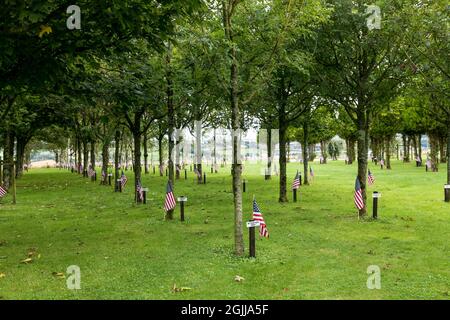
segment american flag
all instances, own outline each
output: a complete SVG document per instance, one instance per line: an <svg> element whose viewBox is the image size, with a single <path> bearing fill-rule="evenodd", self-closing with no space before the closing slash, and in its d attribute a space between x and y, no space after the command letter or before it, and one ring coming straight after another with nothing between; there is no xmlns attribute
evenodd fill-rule
<svg viewBox="0 0 450 320"><path fill-rule="evenodd" d="M0 198L4 197L7 193L7 192L1 185L0 187Z"/></svg>
<svg viewBox="0 0 450 320"><path fill-rule="evenodd" d="M295 189L299 189L300 183L299 173L298 170L292 184L292 188L293 190Z"/></svg>
<svg viewBox="0 0 450 320"><path fill-rule="evenodd" d="M310 165L310 176L313 177L314 177L314 173L312 168Z"/></svg>
<svg viewBox="0 0 450 320"><path fill-rule="evenodd" d="M170 181L168 181L166 189L166 195L164 205L164 210L167 212L174 209L176 205L172 187Z"/></svg>
<svg viewBox="0 0 450 320"><path fill-rule="evenodd" d="M368 183L369 185L373 185L375 181L375 178L369 169L368 171Z"/></svg>
<svg viewBox="0 0 450 320"><path fill-rule="evenodd" d="M120 181L121 179L121 184L122 188L124 188L126 184L128 179L127 178L124 174L123 170L121 176Z"/></svg>
<svg viewBox="0 0 450 320"><path fill-rule="evenodd" d="M260 223L260 236L266 237L268 238L269 237L269 233L265 222L261 212L259 208L255 199L253 201L253 220L261 222Z"/></svg>
<svg viewBox="0 0 450 320"><path fill-rule="evenodd" d="M137 193L137 196L139 201L143 201L144 199L144 193L143 188L139 180L138 180L136 189Z"/></svg>
<svg viewBox="0 0 450 320"><path fill-rule="evenodd" d="M355 183L354 201L357 208L358 209L360 210L364 208L364 204L361 187L358 177L357 176Z"/></svg>

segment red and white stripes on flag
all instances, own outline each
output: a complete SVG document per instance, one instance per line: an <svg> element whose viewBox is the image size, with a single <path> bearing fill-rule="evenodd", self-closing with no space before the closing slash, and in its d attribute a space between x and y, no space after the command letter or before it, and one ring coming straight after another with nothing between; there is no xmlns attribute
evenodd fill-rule
<svg viewBox="0 0 450 320"><path fill-rule="evenodd" d="M176 205L176 202L174 196L172 187L170 181L168 181L166 189L166 193L164 205L164 210L167 212L174 209Z"/></svg>
<svg viewBox="0 0 450 320"><path fill-rule="evenodd" d="M143 201L144 199L144 191L142 186L139 180L137 183L136 192L137 190L137 196L139 201Z"/></svg>
<svg viewBox="0 0 450 320"><path fill-rule="evenodd" d="M123 171L120 178L120 180L122 189L124 188L126 184L128 179L127 178L125 174L124 173Z"/></svg>
<svg viewBox="0 0 450 320"><path fill-rule="evenodd" d="M266 237L268 238L269 237L269 233L265 222L261 212L257 204L255 198L253 201L253 220L261 222L260 223L260 236Z"/></svg>
<svg viewBox="0 0 450 320"><path fill-rule="evenodd" d="M0 186L0 198L4 197L7 193L7 191L2 187L4 186Z"/></svg>
<svg viewBox="0 0 450 320"><path fill-rule="evenodd" d="M375 181L375 178L369 169L368 171L368 183L369 185L373 185Z"/></svg>
<svg viewBox="0 0 450 320"><path fill-rule="evenodd" d="M293 190L295 189L299 189L300 183L299 173L298 170L292 184L292 188Z"/></svg>
<svg viewBox="0 0 450 320"><path fill-rule="evenodd" d="M358 177L357 177L355 182L354 201L355 204L358 210L360 210L364 208L364 204L361 187Z"/></svg>

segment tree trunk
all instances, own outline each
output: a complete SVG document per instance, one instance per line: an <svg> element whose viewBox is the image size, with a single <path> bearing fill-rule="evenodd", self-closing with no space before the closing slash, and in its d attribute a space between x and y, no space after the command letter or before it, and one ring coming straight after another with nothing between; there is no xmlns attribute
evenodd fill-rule
<svg viewBox="0 0 450 320"><path fill-rule="evenodd" d="M421 164L422 162L422 142L421 144L422 137L421 139L422 135L420 133L418 136L418 154L420 161Z"/></svg>
<svg viewBox="0 0 450 320"><path fill-rule="evenodd" d="M321 150L321 154L323 159L322 163L325 164L327 163L327 145L326 141L320 141Z"/></svg>
<svg viewBox="0 0 450 320"><path fill-rule="evenodd" d="M418 156L418 151L417 138L414 134L412 137L412 147L414 155L414 159L416 162L416 160Z"/></svg>
<svg viewBox="0 0 450 320"><path fill-rule="evenodd" d="M379 159L383 159L383 160L385 159L386 143L386 139L381 138L380 142L379 142L381 147L379 148L380 152Z"/></svg>
<svg viewBox="0 0 450 320"><path fill-rule="evenodd" d="M227 156L226 152L227 153L226 136L224 133L223 140L223 155L222 166L223 168L226 164Z"/></svg>
<svg viewBox="0 0 450 320"><path fill-rule="evenodd" d="M403 162L407 162L406 163L410 162L409 157L409 147L407 142L407 138L406 134L402 134L403 146Z"/></svg>
<svg viewBox="0 0 450 320"><path fill-rule="evenodd" d="M233 161L232 166L233 186L234 208L234 228L235 254L241 257L244 253L243 224L241 178L242 166L240 162L240 155L237 153L240 152L240 147L238 144L240 140L236 133L240 126L241 115L238 100L239 89L237 51L233 39L232 19L231 15L233 14L237 2L230 2L222 1L223 22L226 39L229 44L229 55L231 59L230 72L230 82L229 86L230 90L231 118L231 126L234 132L232 136L233 140Z"/></svg>
<svg viewBox="0 0 450 320"><path fill-rule="evenodd" d="M280 169L279 190L279 197L278 202L288 202L287 194L287 190L286 183L287 185L286 166L287 163L286 158L286 139L287 127L282 124L286 123L284 118L285 112L283 109L280 113L279 124L280 124L279 133L279 165Z"/></svg>
<svg viewBox="0 0 450 320"><path fill-rule="evenodd" d="M286 152L287 156L286 159L286 163L289 163L290 162L291 154L290 146L290 142L288 138L286 138Z"/></svg>
<svg viewBox="0 0 450 320"><path fill-rule="evenodd" d="M109 137L104 139L102 146L102 169L101 167L102 173L102 177L101 184L104 185L108 185L108 172L109 156L109 152L110 138Z"/></svg>
<svg viewBox="0 0 450 320"><path fill-rule="evenodd" d="M128 157L129 159L128 150L128 146L126 142L124 140L125 156L125 160L124 158L125 165L125 169L127 172L128 168Z"/></svg>
<svg viewBox="0 0 450 320"><path fill-rule="evenodd" d="M149 174L148 154L148 139L147 132L145 132L143 136L144 161L144 170L145 174Z"/></svg>
<svg viewBox="0 0 450 320"><path fill-rule="evenodd" d="M366 215L367 197L366 192L367 170L367 164L368 144L369 140L368 127L368 121L366 113L359 113L357 118L358 124L358 143L357 147L358 151L358 177L361 187L362 194L364 203L365 204L363 209L359 210L359 217Z"/></svg>
<svg viewBox="0 0 450 320"><path fill-rule="evenodd" d="M119 130L116 130L115 133L115 143L114 162L114 177L115 175L114 186L115 184L117 179L119 179L120 175L120 135L121 135Z"/></svg>
<svg viewBox="0 0 450 320"><path fill-rule="evenodd" d="M88 148L87 143L86 141L83 141L83 167L84 177L87 177L87 173L86 175L88 164L88 156L89 152Z"/></svg>
<svg viewBox="0 0 450 320"><path fill-rule="evenodd" d="M180 178L180 173L181 167L180 158L181 154L180 147L180 141L179 134L177 134L177 137L175 147L175 176L176 180L179 180Z"/></svg>
<svg viewBox="0 0 450 320"><path fill-rule="evenodd" d="M303 122L303 141L302 145L303 165L304 174L303 177L303 182L304 186L309 184L309 180L308 159L309 161L308 153L309 147L308 143L309 135L309 127L308 120L307 120Z"/></svg>
<svg viewBox="0 0 450 320"><path fill-rule="evenodd" d="M163 136L161 135L159 136L158 137L158 146L159 164L159 170L160 176L163 176L163 169L162 171L164 161L163 160L163 148L162 144L163 140Z"/></svg>
<svg viewBox="0 0 450 320"><path fill-rule="evenodd" d="M25 150L27 142L28 139L26 139L22 137L17 137L16 150L16 161L17 163L15 172L16 174L16 178L20 178L23 174L24 159L25 155Z"/></svg>
<svg viewBox="0 0 450 320"><path fill-rule="evenodd" d="M408 134L407 139L407 157L408 161L406 162L410 162L411 160L411 138Z"/></svg>
<svg viewBox="0 0 450 320"><path fill-rule="evenodd" d="M119 166L122 171L124 168L124 161L123 157L124 157L123 151L125 143L125 140L126 138L122 132L120 136L119 151Z"/></svg>
<svg viewBox="0 0 450 320"><path fill-rule="evenodd" d="M391 168L391 137L387 137L385 142L385 146L386 164L386 169L390 170Z"/></svg>
<svg viewBox="0 0 450 320"><path fill-rule="evenodd" d="M91 142L90 145L90 163L93 170L95 170L95 142Z"/></svg>
<svg viewBox="0 0 450 320"><path fill-rule="evenodd" d="M446 163L446 141L445 136L440 136L439 139L439 146L440 152L439 150L440 156L440 163Z"/></svg>
<svg viewBox="0 0 450 320"><path fill-rule="evenodd" d="M355 142L354 138L349 138L348 153L347 152L348 160L348 164L350 165L354 162L355 158Z"/></svg>
<svg viewBox="0 0 450 320"><path fill-rule="evenodd" d="M3 150L3 157L4 161L3 168L3 186L7 191L10 187L12 182L13 176L12 178L14 159L14 141L15 139L13 131L7 129L4 134L5 134L5 142Z"/></svg>
<svg viewBox="0 0 450 320"><path fill-rule="evenodd" d="M195 124L196 130L195 128L196 134L196 142L195 146L196 150L196 161L195 166L196 170L200 173L197 176L197 181L198 185L203 183L202 176L203 172L202 167L202 135L201 120L200 115L196 115L198 116L198 120L196 120Z"/></svg>
<svg viewBox="0 0 450 320"><path fill-rule="evenodd" d="M167 88L167 105L168 111L167 115L168 125L168 166L169 180L173 186L175 181L174 176L174 162L173 158L174 142L175 115L173 101L173 96L174 94L173 89L171 65L172 50L172 46L169 40L168 51L166 57L166 64L167 70L166 74ZM172 209L170 215L173 216L173 211Z"/></svg>
<svg viewBox="0 0 450 320"><path fill-rule="evenodd" d="M447 184L449 184L450 186L450 120L447 126L447 162Z"/></svg>
<svg viewBox="0 0 450 320"><path fill-rule="evenodd" d="M429 134L430 145L430 149L431 165L432 172L438 172L439 164L439 159L438 155L439 149L439 144L438 139L435 134Z"/></svg>
<svg viewBox="0 0 450 320"><path fill-rule="evenodd" d="M78 174L81 174L82 172L81 168L82 162L82 145L81 140L78 136L76 139L77 147L77 154L78 158L77 163L77 170Z"/></svg>
<svg viewBox="0 0 450 320"><path fill-rule="evenodd" d="M137 189L138 184L141 183L141 134L140 130L141 124L140 115L136 114L135 118L133 134L134 146L133 168L135 181L134 186L134 190L135 200L136 202L138 198Z"/></svg>
<svg viewBox="0 0 450 320"><path fill-rule="evenodd" d="M214 172L217 173L217 157L216 150L217 152L216 139L216 128L214 128L213 131L213 164Z"/></svg>
<svg viewBox="0 0 450 320"><path fill-rule="evenodd" d="M267 160L268 158L267 165L267 170L265 174L265 180L267 180L271 179L272 173L272 135L271 128L268 128L267 131Z"/></svg>
<svg viewBox="0 0 450 320"><path fill-rule="evenodd" d="M315 158L316 154L315 153L315 144L309 144L308 147L308 155L309 161L313 162Z"/></svg>

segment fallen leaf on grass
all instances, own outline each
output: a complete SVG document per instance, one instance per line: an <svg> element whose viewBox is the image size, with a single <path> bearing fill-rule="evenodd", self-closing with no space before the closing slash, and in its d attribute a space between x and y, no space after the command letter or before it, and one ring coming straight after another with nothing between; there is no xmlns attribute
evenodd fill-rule
<svg viewBox="0 0 450 320"><path fill-rule="evenodd" d="M46 25L41 25L40 28L41 29L38 34L39 38L43 38L41 37L45 34L49 34L52 33L52 28L50 26Z"/></svg>
<svg viewBox="0 0 450 320"><path fill-rule="evenodd" d="M39 253L38 255L37 251L37 248L29 248L28 251L28 255L27 253L28 258L37 257L37 259L40 259L41 258L41 254Z"/></svg>
<svg viewBox="0 0 450 320"><path fill-rule="evenodd" d="M32 262L34 260L31 258L27 258L23 260L22 259L21 263L27 264Z"/></svg>
<svg viewBox="0 0 450 320"><path fill-rule="evenodd" d="M53 277L54 276L62 279L65 278L65 274L61 272L52 272Z"/></svg>
<svg viewBox="0 0 450 320"><path fill-rule="evenodd" d="M179 288L175 285L177 284L174 284L172 290L174 292L182 292L192 290L192 288L188 287L181 287Z"/></svg>
<svg viewBox="0 0 450 320"><path fill-rule="evenodd" d="M391 268L391 264L389 263L385 263L382 267L383 270L389 270Z"/></svg>
<svg viewBox="0 0 450 320"><path fill-rule="evenodd" d="M4 273L0 273L0 279L3 278L7 277L6 276L6 274Z"/></svg>
<svg viewBox="0 0 450 320"><path fill-rule="evenodd" d="M236 275L234 279L236 282L241 282L245 280L246 279L238 275Z"/></svg>

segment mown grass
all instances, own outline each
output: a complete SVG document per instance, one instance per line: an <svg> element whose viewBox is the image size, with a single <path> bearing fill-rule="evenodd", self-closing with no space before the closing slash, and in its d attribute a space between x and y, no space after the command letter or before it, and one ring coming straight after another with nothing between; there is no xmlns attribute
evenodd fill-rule
<svg viewBox="0 0 450 320"><path fill-rule="evenodd" d="M174 221L164 221L162 209L166 179L152 174L144 176L144 186L151 188L147 205L133 205L132 172L127 172L130 182L123 194L114 193L110 187L105 187L64 170L50 169L33 169L18 182L17 206L10 205L10 196L0 201L0 275L0 299L449 299L450 277L449 222L450 204L443 202L444 173L425 173L424 168L415 168L413 164L394 163L392 172L371 167L377 182L370 189L382 192L378 220L367 219L359 221L353 203L353 189L356 165L346 166L340 161L324 165L314 164L315 179L311 186L301 186L299 203L278 204L278 178L265 182L256 165L247 165L244 174L248 182L244 200L245 219L251 218L253 194L255 195L268 225L271 239L257 239L257 259L240 258L233 256L233 207L230 170L222 167L219 174L208 174L207 185L195 185L193 172L189 172L189 177L176 182L175 194L188 196L186 210L187 222L179 222L179 206ZM65 273L69 264L81 267L81 290L67 290L65 279L52 275L55 271ZM367 275L366 270L369 265L378 265L381 269L381 290L370 290L366 287ZM300 164L288 165L289 185ZM30 251L34 251L32 263L21 263ZM192 288L183 292L173 292L173 285ZM245 277L243 282L233 281L236 274Z"/></svg>

